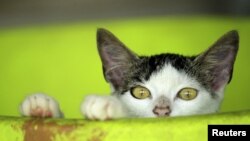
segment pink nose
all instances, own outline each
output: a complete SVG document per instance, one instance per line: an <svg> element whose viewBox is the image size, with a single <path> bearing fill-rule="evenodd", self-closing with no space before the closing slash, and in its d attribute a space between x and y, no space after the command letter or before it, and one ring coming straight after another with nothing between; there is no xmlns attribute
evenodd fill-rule
<svg viewBox="0 0 250 141"><path fill-rule="evenodd" d="M156 107L153 109L153 113L158 116L169 116L169 115L171 111L169 106L163 107L154 106Z"/></svg>

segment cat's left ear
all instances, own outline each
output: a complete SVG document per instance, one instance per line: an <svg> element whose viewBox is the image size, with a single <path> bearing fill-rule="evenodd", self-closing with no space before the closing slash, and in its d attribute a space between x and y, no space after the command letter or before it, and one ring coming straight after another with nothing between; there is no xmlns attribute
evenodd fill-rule
<svg viewBox="0 0 250 141"><path fill-rule="evenodd" d="M239 36L237 31L234 30L229 32L224 35L211 46L208 50L201 54L197 57L196 58L194 62L196 71L198 74L198 79L202 82L212 91L216 93L217 92L223 90L227 83L229 83L232 77L233 72L233 68L237 53L239 44Z"/></svg>

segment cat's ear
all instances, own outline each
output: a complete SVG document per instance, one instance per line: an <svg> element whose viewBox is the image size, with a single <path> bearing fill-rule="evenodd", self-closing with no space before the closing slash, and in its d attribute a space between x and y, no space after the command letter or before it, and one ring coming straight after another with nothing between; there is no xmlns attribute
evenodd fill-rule
<svg viewBox="0 0 250 141"><path fill-rule="evenodd" d="M195 65L197 70L199 74L198 78L202 80L200 81L202 82L209 87L209 89L216 93L217 92L221 90L223 90L227 83L229 83L232 77L234 63L236 58L237 53L239 44L239 36L237 31L234 30L229 32L224 35L213 44L208 50L196 57L195 61Z"/></svg>
<svg viewBox="0 0 250 141"><path fill-rule="evenodd" d="M133 62L138 58L136 54L131 51L117 38L110 32L105 29L101 28L97 30L97 44L100 57L102 62L103 68L104 78L105 76L106 81L110 82L115 89L117 89L123 86L125 82L126 73L128 72Z"/></svg>

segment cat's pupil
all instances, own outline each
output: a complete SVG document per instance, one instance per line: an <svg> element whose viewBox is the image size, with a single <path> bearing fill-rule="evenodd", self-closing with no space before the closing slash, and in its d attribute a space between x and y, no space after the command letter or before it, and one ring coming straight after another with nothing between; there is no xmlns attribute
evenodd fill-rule
<svg viewBox="0 0 250 141"><path fill-rule="evenodd" d="M189 98L190 98L190 91L187 91L186 93L186 97Z"/></svg>
<svg viewBox="0 0 250 141"><path fill-rule="evenodd" d="M142 88L140 91L140 95L143 96L145 92Z"/></svg>

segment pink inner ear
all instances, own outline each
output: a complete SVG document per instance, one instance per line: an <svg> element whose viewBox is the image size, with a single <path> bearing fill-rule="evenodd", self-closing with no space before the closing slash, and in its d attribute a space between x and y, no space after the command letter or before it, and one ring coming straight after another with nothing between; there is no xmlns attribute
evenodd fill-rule
<svg viewBox="0 0 250 141"><path fill-rule="evenodd" d="M114 87L114 88L118 88L119 86L123 86L124 84L124 79L123 81L124 73L122 67L118 67L116 68L115 68L109 71L109 70L107 71L105 75L106 75L108 81L111 82Z"/></svg>
<svg viewBox="0 0 250 141"><path fill-rule="evenodd" d="M214 71L213 69L214 77L215 77L212 83L212 87L213 91L217 91L224 87L229 81L231 77L234 63L235 57L235 52L233 50L229 50L225 56L224 54L224 59L219 59L223 61L219 61L217 65L215 65Z"/></svg>
<svg viewBox="0 0 250 141"><path fill-rule="evenodd" d="M105 69L109 68L115 65L115 63L118 63L112 58L114 58L112 54L112 53L108 47L107 45L106 47L102 47L100 52L100 56L103 62L103 65Z"/></svg>
<svg viewBox="0 0 250 141"><path fill-rule="evenodd" d="M124 82L123 81L124 71L125 71L129 68L125 68L129 65L124 63L127 62L129 58L126 56L126 52L124 53L121 51L120 51L118 47L116 47L113 49L114 46L107 46L101 48L102 50L100 53L101 58L104 69L104 73L106 78L114 87L114 88L118 88L119 86L123 86Z"/></svg>
<svg viewBox="0 0 250 141"><path fill-rule="evenodd" d="M222 71L219 75L220 76L218 76L213 80L212 87L213 91L217 91L224 87L228 82L230 77L230 73L226 70L225 69L223 70Z"/></svg>

